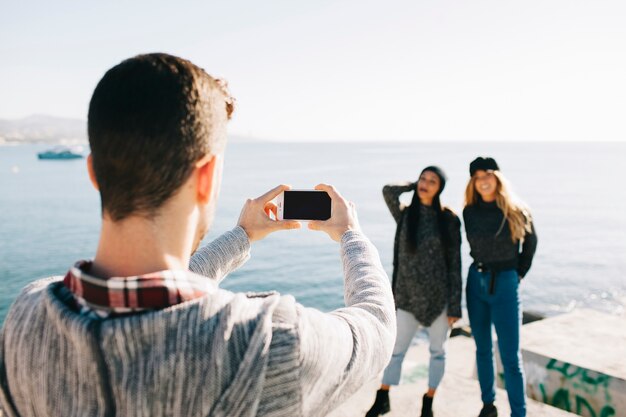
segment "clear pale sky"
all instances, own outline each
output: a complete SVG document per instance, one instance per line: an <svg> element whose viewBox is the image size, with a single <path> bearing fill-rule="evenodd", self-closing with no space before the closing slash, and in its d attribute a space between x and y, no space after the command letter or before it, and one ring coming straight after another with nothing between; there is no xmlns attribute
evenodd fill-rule
<svg viewBox="0 0 626 417"><path fill-rule="evenodd" d="M283 140L626 140L626 0L531 0L514 2L498 0L445 1L427 0L387 1L270 0L188 1L16 1L0 0L0 118L17 118L36 113L86 119L88 102L95 85L106 70L127 57L146 52L165 52L188 58L212 74L226 78L239 104L230 133Z"/></svg>

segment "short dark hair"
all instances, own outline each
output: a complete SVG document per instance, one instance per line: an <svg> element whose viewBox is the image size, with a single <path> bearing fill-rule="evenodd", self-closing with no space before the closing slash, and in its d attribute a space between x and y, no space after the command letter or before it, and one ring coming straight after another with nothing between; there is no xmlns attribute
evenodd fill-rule
<svg viewBox="0 0 626 417"><path fill-rule="evenodd" d="M90 102L88 117L88 133L94 171L100 192L103 215L107 215L115 222L132 215L153 217L161 206L180 188L193 172L195 162L210 153L221 153L225 145L224 125L231 116L234 101L228 92L225 82L214 78L189 61L162 53L138 55L126 60L107 71L96 87Z"/></svg>

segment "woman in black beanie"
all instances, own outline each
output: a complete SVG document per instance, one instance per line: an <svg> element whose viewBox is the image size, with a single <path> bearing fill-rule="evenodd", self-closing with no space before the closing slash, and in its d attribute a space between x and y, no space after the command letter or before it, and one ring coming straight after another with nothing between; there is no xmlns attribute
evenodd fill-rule
<svg viewBox="0 0 626 417"><path fill-rule="evenodd" d="M498 415L494 404L495 396L495 373L493 363L492 323L495 327L498 338L498 346L504 369L505 384L513 417L522 417L526 415L525 386L520 344L521 309L519 293L519 284L530 268L537 244L537 239L532 218L527 208L513 198L494 158L478 157L470 165L470 176L465 195L464 222L473 260L467 279L466 296L469 319L476 346L477 369L483 404L479 417L494 417Z"/></svg>
<svg viewBox="0 0 626 417"><path fill-rule="evenodd" d="M375 402L366 416L373 417L384 414L390 410L389 389L391 385L399 385L402 361L418 328L425 327L429 335L430 353L428 392L423 396L421 416L432 417L432 403L435 392L443 376L445 367L445 343L449 336L450 326L461 317L461 296L462 292L460 246L460 221L454 213L441 205L440 196L446 184L445 172L436 166L429 166L422 171L417 182L398 185L386 185L383 189L384 199L397 224L394 248L394 269L392 286L397 309L397 337L391 360L384 373L381 389L377 393ZM411 204L407 208L400 204L399 197L406 192L414 192Z"/></svg>

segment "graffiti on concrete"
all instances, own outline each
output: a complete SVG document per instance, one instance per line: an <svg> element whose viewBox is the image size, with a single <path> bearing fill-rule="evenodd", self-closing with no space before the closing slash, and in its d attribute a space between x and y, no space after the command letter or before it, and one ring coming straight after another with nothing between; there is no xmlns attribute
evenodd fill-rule
<svg viewBox="0 0 626 417"><path fill-rule="evenodd" d="M538 386L542 398L536 398L548 404L582 416L597 417L610 417L616 415L616 411L612 404L609 388L611 377L601 373L588 370L566 362L551 359L545 367L546 373L544 374L535 369L531 369L530 377L527 381L531 392L533 391L533 386ZM548 387L555 385L546 383L552 374L556 374L560 381L559 387L550 392Z"/></svg>

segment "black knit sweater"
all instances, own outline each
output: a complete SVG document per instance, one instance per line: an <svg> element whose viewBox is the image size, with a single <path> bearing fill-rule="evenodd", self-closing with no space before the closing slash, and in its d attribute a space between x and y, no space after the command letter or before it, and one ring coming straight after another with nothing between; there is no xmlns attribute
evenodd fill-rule
<svg viewBox="0 0 626 417"><path fill-rule="evenodd" d="M510 269L516 269L520 277L524 277L530 269L537 244L537 237L534 227L534 221L532 225L532 232L525 235L522 244L512 241L508 221L504 219L504 215L494 202L487 203L479 198L479 203L465 207L463 214L467 237L471 250L470 254L475 261L483 263L489 268L495 271Z"/></svg>
<svg viewBox="0 0 626 417"><path fill-rule="evenodd" d="M411 250L408 238L408 223L406 218L408 211L400 204L399 197L404 192L415 191L415 182L399 185L388 185L383 188L383 196L392 215L398 224L394 247L397 254L397 264L394 269L394 280L393 285L396 307L412 313L423 326L430 326L446 307L448 317L461 317L461 300L462 288L460 246L461 242L460 229L460 222L457 216L449 210L444 211L448 226L444 233L448 233L450 243L445 249L438 230L437 215L432 207L421 206L417 234L417 246L415 250Z"/></svg>

